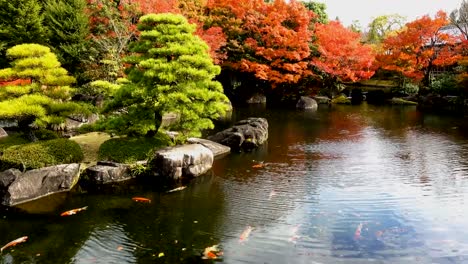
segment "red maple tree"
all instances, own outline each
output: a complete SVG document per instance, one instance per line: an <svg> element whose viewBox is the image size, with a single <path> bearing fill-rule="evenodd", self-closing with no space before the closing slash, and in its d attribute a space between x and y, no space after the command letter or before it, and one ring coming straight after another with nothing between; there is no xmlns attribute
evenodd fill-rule
<svg viewBox="0 0 468 264"><path fill-rule="evenodd" d="M301 2L277 0L272 3L266 3L262 0L209 0L207 6L211 24L222 28L227 37L227 45L223 49L228 56L228 60L224 63L224 66L253 74L259 79L267 81L273 88L281 84L296 83L303 78L312 74L309 68L308 59L310 55L309 42L311 38L311 33L309 26L313 13L305 8Z"/></svg>
<svg viewBox="0 0 468 264"><path fill-rule="evenodd" d="M322 79L325 88L331 89L331 96L333 96L340 83L345 82L353 82L369 78L374 74L374 70L372 66L375 60L375 56L371 46L367 45L361 43L359 33L354 32L342 26L339 21L331 21L327 24L316 24L316 28L315 32L317 49L320 55L312 59L312 64L318 72L318 76Z"/></svg>
<svg viewBox="0 0 468 264"><path fill-rule="evenodd" d="M428 86L431 71L437 66L445 66L455 64L460 58L460 54L456 44L459 40L457 37L441 29L449 23L445 12L439 11L433 19L427 15L406 24L405 28L396 35L386 38L383 43L382 53L377 56L378 65L382 68L400 73L405 76L416 81L422 81L424 85Z"/></svg>

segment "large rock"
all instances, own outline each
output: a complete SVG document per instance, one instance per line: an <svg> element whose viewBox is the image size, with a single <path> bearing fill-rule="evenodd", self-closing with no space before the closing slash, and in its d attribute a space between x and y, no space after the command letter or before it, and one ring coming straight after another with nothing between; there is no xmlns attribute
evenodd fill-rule
<svg viewBox="0 0 468 264"><path fill-rule="evenodd" d="M178 180L182 178L189 178L196 177L205 173L211 168L214 160L213 152L200 144L189 144L178 146L165 148L155 152L148 162L148 168L159 176L172 180Z"/></svg>
<svg viewBox="0 0 468 264"><path fill-rule="evenodd" d="M247 103L252 104L266 104L267 100L265 95L261 94L254 94L252 97L247 100Z"/></svg>
<svg viewBox="0 0 468 264"><path fill-rule="evenodd" d="M224 155L228 153L230 153L230 147L226 146L210 140L198 138L189 138L188 137L187 142L191 144L200 144L207 148L211 150L214 156L214 158L217 158Z"/></svg>
<svg viewBox="0 0 468 264"><path fill-rule="evenodd" d="M0 138L3 138L8 136L7 132L1 127L0 128Z"/></svg>
<svg viewBox="0 0 468 264"><path fill-rule="evenodd" d="M297 109L308 110L317 110L318 106L317 102L312 98L305 96L301 96L297 103L296 102L296 107Z"/></svg>
<svg viewBox="0 0 468 264"><path fill-rule="evenodd" d="M128 180L133 178L130 169L130 165L113 162L104 161L100 161L95 165L86 169L83 175L82 180L89 184L98 184L96 185L113 183Z"/></svg>
<svg viewBox="0 0 468 264"><path fill-rule="evenodd" d="M78 181L80 174L80 164L73 163L75 164L65 164L27 171L23 173L16 169L11 169L1 172L0 173L0 191L1 203L6 206L11 206L30 201L52 194L71 190Z"/></svg>
<svg viewBox="0 0 468 264"><path fill-rule="evenodd" d="M325 96L314 96L313 99L319 104L329 104L331 103L331 99L329 97Z"/></svg>
<svg viewBox="0 0 468 264"><path fill-rule="evenodd" d="M227 146L231 147L231 149L238 150L250 151L258 147L265 142L268 138L268 121L264 118L248 118L248 119L240 121L230 128L208 137L208 139Z"/></svg>

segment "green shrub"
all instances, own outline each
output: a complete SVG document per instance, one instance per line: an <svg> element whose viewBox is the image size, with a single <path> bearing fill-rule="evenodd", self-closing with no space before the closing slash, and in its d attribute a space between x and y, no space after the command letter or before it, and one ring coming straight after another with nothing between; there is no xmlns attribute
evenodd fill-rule
<svg viewBox="0 0 468 264"><path fill-rule="evenodd" d="M342 94L332 99L332 103L335 104L351 104L351 100L346 97L346 96Z"/></svg>
<svg viewBox="0 0 468 264"><path fill-rule="evenodd" d="M7 148L12 146L17 145L25 144L30 142L27 138L23 136L23 134L16 133L14 134L10 134L8 137L0 139L0 152Z"/></svg>
<svg viewBox="0 0 468 264"><path fill-rule="evenodd" d="M40 129L36 131L34 131L34 133L38 140L50 140L59 138L59 136L56 132L49 130L44 129Z"/></svg>
<svg viewBox="0 0 468 264"><path fill-rule="evenodd" d="M459 95L460 93L458 86L456 75L450 74L444 74L439 77L433 81L432 82L430 86L431 91L437 94L442 95Z"/></svg>
<svg viewBox="0 0 468 264"><path fill-rule="evenodd" d="M0 171L1 171L11 168L17 168L22 170L27 169L32 169L50 166L59 164L63 164L79 162L83 159L83 154L81 148L76 142L66 139L52 139L54 140L42 141L20 145L11 146L3 150L3 153L0 157Z"/></svg>
<svg viewBox="0 0 468 264"><path fill-rule="evenodd" d="M166 134L162 133L158 133L155 137L131 137L115 138L105 141L100 147L98 160L108 160L117 162L122 163L131 163L135 162L139 160L145 160L152 154L154 149L160 148L168 146L173 145L172 141Z"/></svg>

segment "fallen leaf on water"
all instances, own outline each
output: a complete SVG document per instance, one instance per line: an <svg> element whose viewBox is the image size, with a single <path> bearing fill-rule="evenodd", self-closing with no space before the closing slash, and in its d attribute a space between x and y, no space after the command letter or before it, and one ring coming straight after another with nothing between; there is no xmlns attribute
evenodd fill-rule
<svg viewBox="0 0 468 264"><path fill-rule="evenodd" d="M159 253L158 256L158 258L164 257L166 255L163 253Z"/></svg>
<svg viewBox="0 0 468 264"><path fill-rule="evenodd" d="M123 250L123 247L122 246L118 246L117 249L119 251Z"/></svg>

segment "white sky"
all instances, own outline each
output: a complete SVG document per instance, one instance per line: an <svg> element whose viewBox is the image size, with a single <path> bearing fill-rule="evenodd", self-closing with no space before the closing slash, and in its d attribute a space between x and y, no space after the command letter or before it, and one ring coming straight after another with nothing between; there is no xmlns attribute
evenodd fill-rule
<svg viewBox="0 0 468 264"><path fill-rule="evenodd" d="M330 20L334 19L338 16L340 20L345 26L349 26L353 20L359 20L361 26L365 29L372 20L372 18L382 15L395 14L399 14L405 16L408 22L427 14L432 16L436 14L437 11L442 9L448 13L455 9L460 7L462 0L317 0L317 2L325 3L327 7L327 12Z"/></svg>

